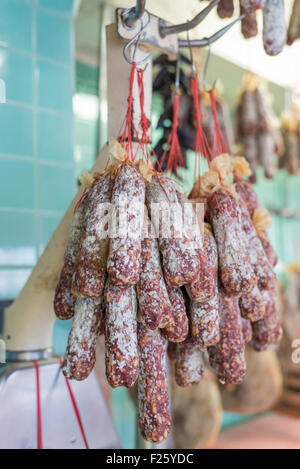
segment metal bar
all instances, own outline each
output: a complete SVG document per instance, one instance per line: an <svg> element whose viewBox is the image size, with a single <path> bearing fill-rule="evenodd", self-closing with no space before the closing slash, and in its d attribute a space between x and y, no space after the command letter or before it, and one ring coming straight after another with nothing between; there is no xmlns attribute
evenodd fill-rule
<svg viewBox="0 0 300 469"><path fill-rule="evenodd" d="M160 26L160 34L163 38L164 37L171 34L177 34L181 32L187 31L194 28L195 27L200 24L213 8L218 4L220 0L213 0L210 4L197 15L190 21L181 24L169 26L166 26L162 24Z"/></svg>
<svg viewBox="0 0 300 469"><path fill-rule="evenodd" d="M189 36L189 32L187 32L188 43L190 55L190 57L192 68L192 76L195 77L196 75L196 69L193 57L193 53L191 45Z"/></svg>
<svg viewBox="0 0 300 469"><path fill-rule="evenodd" d="M141 18L144 13L145 9L146 0L136 0L136 6L130 9L125 10L123 15L124 21L127 27L132 27L139 18Z"/></svg>
<svg viewBox="0 0 300 469"><path fill-rule="evenodd" d="M300 219L300 211L295 210L292 208L288 208L288 207L280 209L278 209L273 207L269 207L267 208L270 213L277 216L289 219Z"/></svg>
<svg viewBox="0 0 300 469"><path fill-rule="evenodd" d="M211 36L210 37L197 40L190 40L192 41L184 40L179 40L178 43L179 47L183 48L184 47L205 47L213 43L219 39L236 23L242 20L245 16L244 14L232 22Z"/></svg>
<svg viewBox="0 0 300 469"><path fill-rule="evenodd" d="M180 86L180 54L178 54L176 64L176 69L175 82L176 94L179 90Z"/></svg>

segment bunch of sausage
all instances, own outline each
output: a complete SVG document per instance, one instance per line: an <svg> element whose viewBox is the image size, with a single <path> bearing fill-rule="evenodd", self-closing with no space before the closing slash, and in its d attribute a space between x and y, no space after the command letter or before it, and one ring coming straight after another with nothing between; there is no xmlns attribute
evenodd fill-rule
<svg viewBox="0 0 300 469"><path fill-rule="evenodd" d="M281 128L284 144L284 151L281 158L279 160L279 167L287 170L290 175L294 175L299 173L300 167L300 127L299 112L292 110L290 112L283 115L281 122Z"/></svg>
<svg viewBox="0 0 300 469"><path fill-rule="evenodd" d="M151 204L171 204L179 209L186 205L193 210L193 203L176 190L171 179L155 173L149 181L144 179L136 164L126 161L110 167L105 173L95 175L92 186L75 212L59 281L55 292L54 307L56 315L61 319L73 319L62 371L68 379L82 380L88 377L95 364L96 342L100 334L105 334L105 359L107 380L112 387L122 386L131 387L138 381L139 423L142 436L148 441L159 443L168 436L171 426L168 384L167 352L175 361L176 382L181 386L189 386L200 381L203 376L203 360L207 358L222 383L241 383L246 373L245 343L249 341L256 350L263 350L280 339L281 329L275 302L275 276L273 270L277 258L264 231L257 233L251 220L259 204L250 184L240 178L235 180L235 195L220 189L206 198L206 212L202 235L199 223L178 236L175 217L170 220L168 237L161 226L153 226ZM103 220L106 216L105 203L110 202L117 207L121 195L126 197L125 212L132 228L140 236L103 236ZM142 233L137 229L142 225Z"/></svg>

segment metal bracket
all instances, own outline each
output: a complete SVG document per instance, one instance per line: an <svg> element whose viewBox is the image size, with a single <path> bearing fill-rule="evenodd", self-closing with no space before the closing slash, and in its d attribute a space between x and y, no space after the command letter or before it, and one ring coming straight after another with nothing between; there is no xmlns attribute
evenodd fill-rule
<svg viewBox="0 0 300 469"><path fill-rule="evenodd" d="M169 55L170 59L175 59L178 53L178 39L176 34L173 34L162 37L160 33L160 28L162 25L167 26L170 24L150 13L150 22L145 31L143 37L141 37L139 43L141 48L148 50L158 49ZM138 32L140 28L139 22L137 22L131 27L126 26L123 21L122 16L124 9L116 9L117 19L117 30L120 37L128 41L132 39ZM142 17L146 23L148 14L144 13Z"/></svg>

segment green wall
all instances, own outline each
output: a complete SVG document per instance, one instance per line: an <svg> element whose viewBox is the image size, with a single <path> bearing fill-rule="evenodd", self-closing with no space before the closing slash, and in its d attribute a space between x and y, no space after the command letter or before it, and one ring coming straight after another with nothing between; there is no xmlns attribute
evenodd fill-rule
<svg viewBox="0 0 300 469"><path fill-rule="evenodd" d="M72 14L73 0L0 0L0 80L6 91L1 97L0 112L0 299L10 299L15 297L21 289L73 196L75 187L73 148L73 127L72 100L74 85L74 74L73 27Z"/></svg>

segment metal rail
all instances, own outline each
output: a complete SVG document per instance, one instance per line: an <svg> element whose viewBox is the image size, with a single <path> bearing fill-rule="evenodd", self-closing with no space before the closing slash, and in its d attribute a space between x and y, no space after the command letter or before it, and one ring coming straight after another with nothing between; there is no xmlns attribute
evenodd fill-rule
<svg viewBox="0 0 300 469"><path fill-rule="evenodd" d="M177 34L181 32L188 31L194 28L200 24L206 17L213 8L218 4L220 0L214 0L205 8L191 20L181 24L175 25L166 26L162 25L160 27L160 33L162 37L164 37L171 34Z"/></svg>
<svg viewBox="0 0 300 469"><path fill-rule="evenodd" d="M132 8L128 9L123 12L123 19L126 26L130 28L134 25L137 20L143 16L145 9L146 0L136 0L136 6Z"/></svg>
<svg viewBox="0 0 300 469"><path fill-rule="evenodd" d="M211 36L207 38L203 38L198 40L179 40L178 43L179 47L183 48L186 47L204 47L209 45L213 43L223 36L234 24L242 20L245 16L244 14L243 14L229 24L224 27Z"/></svg>
<svg viewBox="0 0 300 469"><path fill-rule="evenodd" d="M223 36L234 24L243 19L246 16L243 14L233 21L209 37L205 37L201 39L191 40L185 40L177 39L177 34L184 31L188 31L200 24L214 7L218 4L220 0L214 0L190 21L181 24L175 25L166 24L164 20L150 14L145 8L146 0L137 0L135 7L130 8L123 10L117 10L118 33L123 39L130 40L138 33L137 24L136 24L139 19L143 25L143 20L146 13L148 14L149 20L148 22L149 26L142 37L140 37L140 43L144 42L165 51L177 54L178 48L195 47L206 47L213 43ZM151 31L147 33L148 28Z"/></svg>

